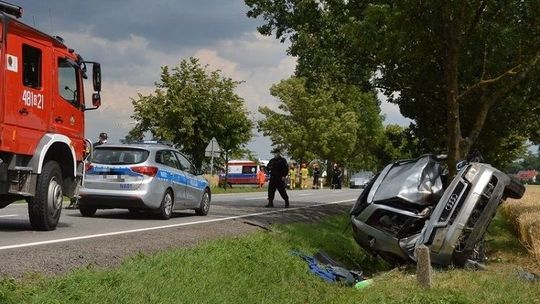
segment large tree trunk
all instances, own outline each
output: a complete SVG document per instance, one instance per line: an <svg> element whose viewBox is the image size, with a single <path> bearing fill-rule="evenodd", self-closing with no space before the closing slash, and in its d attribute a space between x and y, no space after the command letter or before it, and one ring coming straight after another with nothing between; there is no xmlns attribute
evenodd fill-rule
<svg viewBox="0 0 540 304"><path fill-rule="evenodd" d="M456 172L456 162L463 157L462 144L463 138L462 138L460 122L460 109L458 99L459 90L458 81L459 49L460 40L455 18L450 11L443 19L445 23L445 29L444 34L446 43L445 47L444 70L445 96L447 103L447 128L448 136L447 140L448 156L448 166L450 176L454 176Z"/></svg>

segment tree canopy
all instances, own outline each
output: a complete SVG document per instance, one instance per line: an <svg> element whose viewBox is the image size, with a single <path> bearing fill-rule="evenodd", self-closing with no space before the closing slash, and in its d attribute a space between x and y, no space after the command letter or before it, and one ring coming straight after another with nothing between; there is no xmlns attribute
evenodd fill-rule
<svg viewBox="0 0 540 304"><path fill-rule="evenodd" d="M259 110L265 117L257 123L264 135L270 137L274 144L287 150L289 157L298 160L307 160L318 159L334 161L347 164L350 168L369 169L374 169L379 165L374 151L380 146L383 134L382 119L379 113L379 107L374 94L361 92L357 87L348 85L334 86L323 85L308 90L305 79L293 77L273 85L270 90L271 94L280 100L278 110L273 110L268 107L260 107Z"/></svg>
<svg viewBox="0 0 540 304"><path fill-rule="evenodd" d="M134 110L133 118L137 121L136 126L129 132L128 138L142 138L144 133L150 131L154 137L172 142L178 145L180 150L192 159L195 166L200 168L204 160L205 149L212 137L216 138L222 149L229 153L239 150L250 140L253 124L249 117L243 99L233 91L240 82L222 76L219 71L208 71L208 66L202 66L195 57L188 60L182 60L179 65L171 69L167 66L161 67L161 81L156 83L156 89L154 93L146 96L139 94L137 99L132 99Z"/></svg>
<svg viewBox="0 0 540 304"><path fill-rule="evenodd" d="M415 122L410 130L433 150L445 150L449 155L449 163L451 170L456 160L465 157L472 147L479 148L487 159L497 165L506 163L522 149L525 139L540 142L539 129L540 100L537 87L540 74L540 1L504 1L470 0L427 1L405 0L401 1L291 0L244 0L250 8L248 17L261 17L267 22L258 28L260 32L267 35L275 34L281 41L290 40L289 53L298 57L297 76L307 77L309 82L317 82L324 75L330 75L335 82L353 84L363 89L374 87L382 89L390 101L399 105L401 113Z"/></svg>

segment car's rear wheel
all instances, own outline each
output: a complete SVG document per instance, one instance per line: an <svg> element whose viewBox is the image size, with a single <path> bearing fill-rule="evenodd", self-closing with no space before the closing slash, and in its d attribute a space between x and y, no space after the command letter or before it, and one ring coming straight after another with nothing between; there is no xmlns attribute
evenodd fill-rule
<svg viewBox="0 0 540 304"><path fill-rule="evenodd" d="M525 189L524 185L522 185L520 181L515 178L511 176L509 176L510 178L510 182L506 187L504 191L504 195L511 198L516 199L520 199L523 195L525 191Z"/></svg>
<svg viewBox="0 0 540 304"><path fill-rule="evenodd" d="M82 216L87 217L93 217L95 214L97 210L97 208L92 206L84 205L80 205L79 208L79 210Z"/></svg>
<svg viewBox="0 0 540 304"><path fill-rule="evenodd" d="M211 197L210 194L208 187L204 192L202 196L199 208L195 209L196 216L197 215L201 216L205 216L209 213Z"/></svg>
<svg viewBox="0 0 540 304"><path fill-rule="evenodd" d="M38 176L36 188L36 193L34 197L28 199L28 211L31 225L33 229L45 231L54 230L58 224L62 208L63 199L62 182L62 173L60 167L56 161L47 161L42 169L42 173Z"/></svg>
<svg viewBox="0 0 540 304"><path fill-rule="evenodd" d="M167 190L164 195L157 213L157 217L160 219L166 220L170 219L171 215L172 215L173 203L173 196L171 191Z"/></svg>

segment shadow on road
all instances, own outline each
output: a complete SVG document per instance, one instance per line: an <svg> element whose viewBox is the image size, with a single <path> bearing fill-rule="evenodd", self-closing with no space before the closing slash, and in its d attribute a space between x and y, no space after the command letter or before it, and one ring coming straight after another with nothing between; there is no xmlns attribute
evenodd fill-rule
<svg viewBox="0 0 540 304"><path fill-rule="evenodd" d="M336 215L341 215L348 214L353 203L349 204L324 205L300 209L288 209L280 208L264 209L269 211L276 210L283 210L283 212L278 212L250 217L247 219L267 224L265 225L280 224L285 224L297 222L317 222L326 217ZM237 221L243 221L246 219L240 219Z"/></svg>

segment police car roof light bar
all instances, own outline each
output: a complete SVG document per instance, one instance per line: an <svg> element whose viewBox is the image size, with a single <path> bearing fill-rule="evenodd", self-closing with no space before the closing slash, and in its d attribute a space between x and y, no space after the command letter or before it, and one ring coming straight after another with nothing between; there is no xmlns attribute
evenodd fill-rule
<svg viewBox="0 0 540 304"><path fill-rule="evenodd" d="M3 1L0 1L0 11L1 11L14 16L17 18L21 18L22 17L23 9L22 7Z"/></svg>

